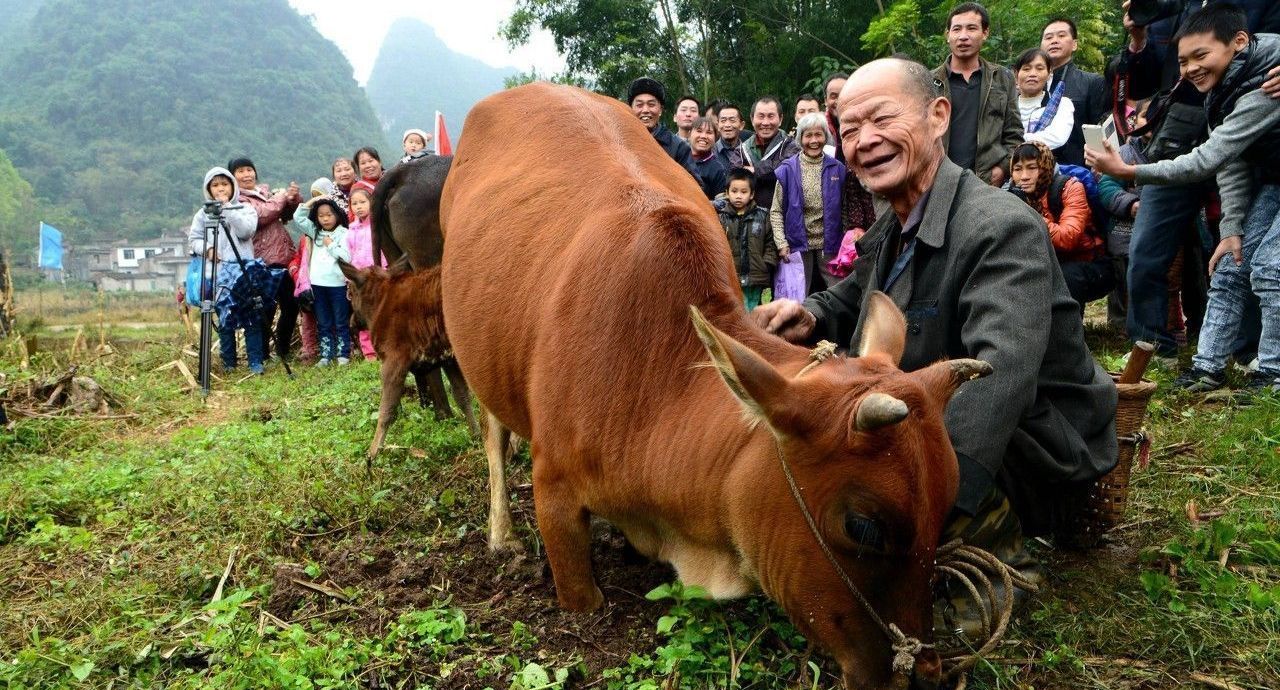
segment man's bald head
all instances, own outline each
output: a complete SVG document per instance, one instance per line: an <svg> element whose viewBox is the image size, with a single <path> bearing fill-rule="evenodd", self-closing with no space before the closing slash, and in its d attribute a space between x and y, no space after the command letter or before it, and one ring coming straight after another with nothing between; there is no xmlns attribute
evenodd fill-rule
<svg viewBox="0 0 1280 690"><path fill-rule="evenodd" d="M904 218L924 190L928 189L945 154L942 143L950 118L950 102L938 96L933 76L925 66L911 60L896 57L872 61L855 71L843 88L839 101L839 137L846 162L868 189L889 199L897 214Z"/></svg>
<svg viewBox="0 0 1280 690"><path fill-rule="evenodd" d="M874 60L860 67L847 82L841 96L841 100L860 79L883 79L886 74L893 73L898 75L903 93L913 97L922 107L941 95L934 76L930 70L921 63L905 55L895 55L891 57Z"/></svg>

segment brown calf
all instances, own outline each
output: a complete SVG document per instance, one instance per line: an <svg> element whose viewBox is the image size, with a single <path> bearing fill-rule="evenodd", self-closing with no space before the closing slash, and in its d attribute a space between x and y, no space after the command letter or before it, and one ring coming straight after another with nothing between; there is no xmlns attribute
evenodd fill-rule
<svg viewBox="0 0 1280 690"><path fill-rule="evenodd" d="M340 269L350 282L350 293L353 309L368 325L373 345L381 364L382 391L377 427L367 455L370 466L382 443L387 429L394 420L404 391L404 380L407 373L413 373L422 407L427 407L427 377L441 368L449 379L456 402L462 409L472 434L479 437L480 431L472 409L469 388L452 355L441 308L440 266L411 272L403 260L389 269L374 267L358 269L344 262L339 262ZM436 408L437 417L446 412Z"/></svg>
<svg viewBox="0 0 1280 690"><path fill-rule="evenodd" d="M374 191L371 206L372 244L374 257L383 256L385 261L374 261L387 265L393 264L402 257L407 257L411 268L417 271L440 264L443 244L439 218L439 199L453 157L449 156L426 156L407 163L395 165L380 179ZM425 376L430 405L435 409L437 420L451 416L449 404L439 370ZM426 393L420 393L420 399L427 401Z"/></svg>
<svg viewBox="0 0 1280 690"><path fill-rule="evenodd" d="M939 535L958 488L958 466L943 423L943 408L963 378L990 370L978 361L943 363L907 374L897 368L905 340L905 320L882 294L867 317L860 357L835 356L808 368L810 352L759 330L747 316L728 245L711 207L692 178L664 152L624 104L580 89L538 83L500 92L470 110L442 198L444 313L457 361L489 415L485 442L491 474L490 548L512 544L503 461L510 430L530 440L536 517L562 607L590 611L603 602L592 573L589 518L596 515L619 527L639 552L672 564L681 580L723 598L761 589L784 608L800 631L835 655L850 688L883 688L906 679L892 672L890 642L833 568L793 497L781 460L785 460L823 541L880 618L924 642L932 638L931 583ZM928 680L940 676L939 656L931 650L919 654L915 671ZM565 141L575 141L573 156L564 154Z"/></svg>

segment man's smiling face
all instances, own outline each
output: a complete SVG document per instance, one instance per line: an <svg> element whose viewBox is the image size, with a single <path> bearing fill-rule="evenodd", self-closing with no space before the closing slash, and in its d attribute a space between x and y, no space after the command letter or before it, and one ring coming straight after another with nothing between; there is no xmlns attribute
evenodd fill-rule
<svg viewBox="0 0 1280 690"><path fill-rule="evenodd" d="M1186 34L1178 40L1178 59L1181 76L1189 81L1200 93L1206 93L1214 88L1221 80L1235 55L1248 44L1249 39L1247 33L1239 32L1230 43L1222 43L1212 32Z"/></svg>
<svg viewBox="0 0 1280 690"><path fill-rule="evenodd" d="M841 94L838 107L842 150L858 178L872 191L887 197L906 189L927 170L937 154L936 148L949 116L949 108L943 107L944 113L935 112L946 100L936 99L926 102L905 87L903 70L890 60L863 67L850 78Z"/></svg>
<svg viewBox="0 0 1280 690"><path fill-rule="evenodd" d="M645 127L650 130L655 129L659 123L662 112L662 106L660 102L655 96L648 94L639 94L631 101L631 108L633 112Z"/></svg>

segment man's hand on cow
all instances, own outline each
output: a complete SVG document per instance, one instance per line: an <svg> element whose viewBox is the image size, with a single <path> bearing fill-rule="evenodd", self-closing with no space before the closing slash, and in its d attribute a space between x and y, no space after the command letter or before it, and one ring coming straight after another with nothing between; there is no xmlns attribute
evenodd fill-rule
<svg viewBox="0 0 1280 690"><path fill-rule="evenodd" d="M751 312L751 316L757 326L788 341L798 343L807 341L816 327L816 317L799 303L788 299L779 299L758 307Z"/></svg>
<svg viewBox="0 0 1280 690"><path fill-rule="evenodd" d="M1266 94L1275 99L1280 99L1280 66L1275 66L1268 73L1268 79L1263 83L1262 88Z"/></svg>
<svg viewBox="0 0 1280 690"><path fill-rule="evenodd" d="M1005 182L1005 173L1002 167L996 166L991 169L991 185L993 186L1000 187Z"/></svg>
<svg viewBox="0 0 1280 690"><path fill-rule="evenodd" d="M1214 252L1209 262L1209 274L1211 277L1219 262L1225 255L1230 254L1237 266L1243 264L1242 245L1242 239L1240 235L1224 237L1220 242Z"/></svg>

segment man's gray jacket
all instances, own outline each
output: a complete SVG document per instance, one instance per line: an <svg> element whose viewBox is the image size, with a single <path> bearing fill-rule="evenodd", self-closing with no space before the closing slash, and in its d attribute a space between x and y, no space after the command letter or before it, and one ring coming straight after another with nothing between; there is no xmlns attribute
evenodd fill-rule
<svg viewBox="0 0 1280 690"><path fill-rule="evenodd" d="M1013 150L1024 141L1026 131L1018 109L1016 81L1011 70L979 58L982 81L977 124L975 171L983 181L989 182L992 168L998 166L1003 169L1007 179L1009 171L1009 160ZM934 72L934 76L941 82L942 95L951 99L949 72L949 56ZM949 135L943 138L944 148L949 146Z"/></svg>
<svg viewBox="0 0 1280 690"><path fill-rule="evenodd" d="M858 243L859 257L849 278L805 301L804 306L818 317L814 336L856 348L870 291L883 289L906 315L908 329L902 370L916 370L944 358L975 358L991 363L995 373L960 387L946 409L946 424L960 463L961 485L956 507L972 514L997 478L1004 489L1028 496L1052 496L1068 483L1088 482L1114 467L1118 455L1114 424L1116 387L1085 346L1080 310L1068 293L1043 219L1016 196L990 186L944 157L928 197L909 261L887 291L884 284L900 254L902 227L895 213L885 213ZM1030 533L1042 532L1046 524L1025 514L1028 504L1014 503ZM1029 491L1018 491L1016 485L1033 485Z"/></svg>

